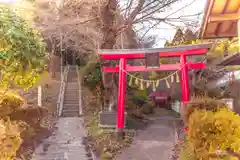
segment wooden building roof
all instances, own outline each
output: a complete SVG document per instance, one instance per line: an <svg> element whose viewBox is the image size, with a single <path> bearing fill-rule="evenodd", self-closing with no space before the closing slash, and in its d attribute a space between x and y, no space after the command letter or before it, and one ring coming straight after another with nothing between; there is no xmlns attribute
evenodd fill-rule
<svg viewBox="0 0 240 160"><path fill-rule="evenodd" d="M237 27L238 19L240 19L240 0L207 0L207 3L205 9L203 21L200 31L200 38L207 39L220 38L224 38L237 37Z"/></svg>

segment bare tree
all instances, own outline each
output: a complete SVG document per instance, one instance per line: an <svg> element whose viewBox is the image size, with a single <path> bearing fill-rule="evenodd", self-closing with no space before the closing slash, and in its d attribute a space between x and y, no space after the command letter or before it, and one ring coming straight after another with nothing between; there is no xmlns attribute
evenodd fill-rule
<svg viewBox="0 0 240 160"><path fill-rule="evenodd" d="M97 53L99 49L111 49L120 47L123 48L134 48L138 47L138 39L139 33L133 29L135 25L145 23L149 24L148 28L143 28L138 30L139 32L143 30L142 39L147 35L148 31L157 26L162 22L174 26L174 21L179 21L193 23L189 17L194 15L184 16L179 16L173 17L173 15L196 1L194 0L189 3L185 6L172 11L166 16L161 16L164 11L170 10L172 5L179 2L181 0L93 0L89 1L85 0L60 0L56 1L50 0L36 0L34 5L31 9L35 11L37 16L35 20L36 24L41 30L44 36L51 44L49 47L52 53L56 53L56 48L70 48L76 50L81 54L88 53ZM112 95L110 93L113 81L110 74L103 74L103 83L108 93L106 97ZM104 65L103 61L100 61L102 67Z"/></svg>

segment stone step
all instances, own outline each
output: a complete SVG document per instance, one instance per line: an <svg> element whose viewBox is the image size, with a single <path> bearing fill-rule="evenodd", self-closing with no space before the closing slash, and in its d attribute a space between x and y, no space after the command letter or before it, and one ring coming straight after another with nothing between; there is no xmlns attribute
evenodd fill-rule
<svg viewBox="0 0 240 160"><path fill-rule="evenodd" d="M78 91L78 89L79 91L78 86L73 86L75 87L66 87L65 90L70 91Z"/></svg>
<svg viewBox="0 0 240 160"><path fill-rule="evenodd" d="M65 94L71 96L74 94L75 94L75 95L79 93L78 89L77 91L75 90L76 91L72 90L65 90Z"/></svg>
<svg viewBox="0 0 240 160"><path fill-rule="evenodd" d="M79 102L79 98L78 97L73 95L74 96L65 96L64 99L64 103L69 101L72 102L72 101L75 102Z"/></svg>
<svg viewBox="0 0 240 160"><path fill-rule="evenodd" d="M74 97L75 99L79 99L79 94L77 93L71 92L67 92L66 94L66 91L64 97L68 98L68 97L72 98L70 97Z"/></svg>
<svg viewBox="0 0 240 160"><path fill-rule="evenodd" d="M79 103L75 104L70 103L68 104L69 103L64 103L64 105L63 106L67 108L78 108L79 107Z"/></svg>
<svg viewBox="0 0 240 160"><path fill-rule="evenodd" d="M71 89L78 90L78 85L66 85L65 89Z"/></svg>
<svg viewBox="0 0 240 160"><path fill-rule="evenodd" d="M78 82L77 78L68 77L67 83L77 83Z"/></svg>
<svg viewBox="0 0 240 160"><path fill-rule="evenodd" d="M74 100L78 101L79 100L79 96L75 94L71 94L73 95L66 95L64 96L64 100L69 100L72 101L70 100L76 101Z"/></svg>
<svg viewBox="0 0 240 160"><path fill-rule="evenodd" d="M65 96L66 98L69 97L73 97L77 99L79 99L79 93L77 92L65 92L64 98Z"/></svg>
<svg viewBox="0 0 240 160"><path fill-rule="evenodd" d="M77 105L75 106L79 105L79 102L78 101L64 101L64 103L62 104L67 105Z"/></svg>
<svg viewBox="0 0 240 160"><path fill-rule="evenodd" d="M66 111L62 113L63 116L76 117L80 116L79 115L79 111L73 111L75 112L71 111Z"/></svg>
<svg viewBox="0 0 240 160"><path fill-rule="evenodd" d="M63 112L62 115L62 117L78 117L79 115L79 113L77 112Z"/></svg>
<svg viewBox="0 0 240 160"><path fill-rule="evenodd" d="M73 86L75 87L66 87L65 90L70 91L79 91L78 86Z"/></svg>
<svg viewBox="0 0 240 160"><path fill-rule="evenodd" d="M78 97L71 97L67 96L69 97L64 97L64 103L67 102L79 102L79 101Z"/></svg>
<svg viewBox="0 0 240 160"><path fill-rule="evenodd" d="M63 112L66 111L78 111L79 109L79 107L77 106L73 106L72 108L65 106L63 108Z"/></svg>
<svg viewBox="0 0 240 160"><path fill-rule="evenodd" d="M65 94L71 96L74 94L75 94L75 95L79 93L79 91L77 90L65 90Z"/></svg>
<svg viewBox="0 0 240 160"><path fill-rule="evenodd" d="M64 100L71 100L69 101L74 100L78 101L79 100L79 96L77 94L74 94L70 95L66 95L64 96Z"/></svg>
<svg viewBox="0 0 240 160"><path fill-rule="evenodd" d="M65 93L70 93L68 94L75 93L79 93L79 90L75 89L65 89Z"/></svg>
<svg viewBox="0 0 240 160"><path fill-rule="evenodd" d="M78 84L75 85L75 84L68 85L68 83L65 88L68 89L78 89Z"/></svg>
<svg viewBox="0 0 240 160"><path fill-rule="evenodd" d="M57 153L53 153L46 155L42 154L36 155L34 156L35 160L81 160L88 159L86 152L87 151L79 151L75 152L77 151L71 152L71 151L69 152L63 152Z"/></svg>
<svg viewBox="0 0 240 160"><path fill-rule="evenodd" d="M72 96L80 94L79 93L79 91L69 90L65 90L65 95Z"/></svg>
<svg viewBox="0 0 240 160"><path fill-rule="evenodd" d="M75 74L70 74L72 73L68 74L68 79L75 80L73 79L78 79L77 75Z"/></svg>
<svg viewBox="0 0 240 160"><path fill-rule="evenodd" d="M76 82L67 82L66 84L71 86L72 85L78 85L78 82L76 77ZM73 79L72 77L71 80Z"/></svg>
<svg viewBox="0 0 240 160"><path fill-rule="evenodd" d="M78 97L72 97L66 96L68 97L64 97L64 102L69 102L67 101L73 102L71 101L75 102L79 102L79 101Z"/></svg>
<svg viewBox="0 0 240 160"><path fill-rule="evenodd" d="M73 74L69 74L68 77L69 80L77 80L78 79L77 75Z"/></svg>
<svg viewBox="0 0 240 160"><path fill-rule="evenodd" d="M73 112L75 113L64 113L64 117L60 117L57 122L56 125L56 129L50 137L46 139L36 148L32 157L31 160L89 160L92 158L90 158L88 153L85 149L85 145L82 143L85 136L84 128L82 124L83 123L83 119L78 116L78 113Z"/></svg>
<svg viewBox="0 0 240 160"><path fill-rule="evenodd" d="M45 146L47 146L45 150L46 150L51 153L53 155L60 154L67 150L69 152L78 152L84 154L85 152L85 147L82 143L82 141L77 141L73 139L74 140L65 140L65 144L63 143L64 144L59 144L58 142L56 145L53 141L53 143L45 144ZM36 155L45 155L43 154L47 152L45 151L44 151L43 147L40 149L39 147L35 152ZM58 138L64 138L62 137L55 137ZM72 142L73 142L75 143L71 145ZM67 149L70 148L70 150ZM82 136L84 136L83 134Z"/></svg>
<svg viewBox="0 0 240 160"><path fill-rule="evenodd" d="M73 89L69 90L71 89L67 89L66 91L65 89L65 94L70 94L73 93L71 94L75 93L79 93L79 90Z"/></svg>
<svg viewBox="0 0 240 160"><path fill-rule="evenodd" d="M66 86L65 89L72 90L79 90L78 87L78 85L74 85L76 86Z"/></svg>
<svg viewBox="0 0 240 160"><path fill-rule="evenodd" d="M69 91L77 91L75 92L79 91L78 87L76 85L75 87L71 87L70 89L70 87L66 87L65 90L66 92L66 90Z"/></svg>
<svg viewBox="0 0 240 160"><path fill-rule="evenodd" d="M64 96L66 97L70 96L68 97L72 97L73 96L78 98L79 92L77 91L65 91L65 92Z"/></svg>
<svg viewBox="0 0 240 160"><path fill-rule="evenodd" d="M64 107L71 108L77 107L78 109L79 105L80 104L74 105L76 104L64 104Z"/></svg>
<svg viewBox="0 0 240 160"><path fill-rule="evenodd" d="M77 100L64 100L63 104L66 105L79 105L79 101Z"/></svg>
<svg viewBox="0 0 240 160"><path fill-rule="evenodd" d="M73 114L77 113L78 115L79 111L78 109L76 110L77 109L71 110L67 109L63 109L63 112L61 113L66 114L64 113L69 114Z"/></svg>
<svg viewBox="0 0 240 160"><path fill-rule="evenodd" d="M63 108L63 113L74 113L79 111L79 108Z"/></svg>
<svg viewBox="0 0 240 160"><path fill-rule="evenodd" d="M77 108L63 108L63 111L64 113L69 112L79 112L79 107Z"/></svg>
<svg viewBox="0 0 240 160"><path fill-rule="evenodd" d="M75 107L69 108L63 107L63 112L67 111L71 111L69 112L73 111L71 112L79 111L79 107L77 106Z"/></svg>
<svg viewBox="0 0 240 160"><path fill-rule="evenodd" d="M78 78L76 73L70 73L72 72L68 73L68 77L72 79L75 79L73 78L77 79Z"/></svg>
<svg viewBox="0 0 240 160"><path fill-rule="evenodd" d="M78 86L78 82L76 78L76 82L69 82L67 81L66 85L71 86L75 85ZM71 80L72 80L72 79L71 78Z"/></svg>
<svg viewBox="0 0 240 160"><path fill-rule="evenodd" d="M64 108L74 108L78 109L79 108L79 104L77 103L78 104L69 103L65 103L63 104Z"/></svg>

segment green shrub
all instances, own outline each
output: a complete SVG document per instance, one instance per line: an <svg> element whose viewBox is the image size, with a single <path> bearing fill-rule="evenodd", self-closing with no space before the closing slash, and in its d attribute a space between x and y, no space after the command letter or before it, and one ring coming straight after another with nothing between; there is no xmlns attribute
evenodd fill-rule
<svg viewBox="0 0 240 160"><path fill-rule="evenodd" d="M148 100L148 98L147 89L143 89L145 90L136 90L135 95L135 96L140 98L146 101Z"/></svg>
<svg viewBox="0 0 240 160"><path fill-rule="evenodd" d="M45 44L38 30L29 26L28 22L12 10L10 6L1 4L0 9L1 14L0 15L0 49L1 61L0 65L1 83L1 87L11 88L19 87L23 87L27 89L31 88L37 81L40 76L39 74L45 71L45 66L48 61L48 56L45 50Z"/></svg>
<svg viewBox="0 0 240 160"><path fill-rule="evenodd" d="M88 63L88 65L84 67L84 84L91 89L97 88L95 87L101 83L101 76L100 63L93 62L89 62L91 63Z"/></svg>

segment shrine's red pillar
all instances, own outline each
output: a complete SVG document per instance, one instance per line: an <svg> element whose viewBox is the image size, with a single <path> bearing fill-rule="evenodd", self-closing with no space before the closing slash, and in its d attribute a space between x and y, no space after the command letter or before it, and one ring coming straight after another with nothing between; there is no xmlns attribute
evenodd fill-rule
<svg viewBox="0 0 240 160"><path fill-rule="evenodd" d="M124 109L125 105L126 89L126 71L125 73L126 67L126 61L128 61L124 58L122 58L120 59L119 70L119 79L118 100L117 117L117 129L119 132L123 131L124 127L124 122L125 120L124 115L125 111Z"/></svg>
<svg viewBox="0 0 240 160"><path fill-rule="evenodd" d="M181 72L181 81L182 97L182 101L183 103L189 101L190 99L190 94L189 83L188 72L187 59L186 55L182 55L180 56Z"/></svg>

